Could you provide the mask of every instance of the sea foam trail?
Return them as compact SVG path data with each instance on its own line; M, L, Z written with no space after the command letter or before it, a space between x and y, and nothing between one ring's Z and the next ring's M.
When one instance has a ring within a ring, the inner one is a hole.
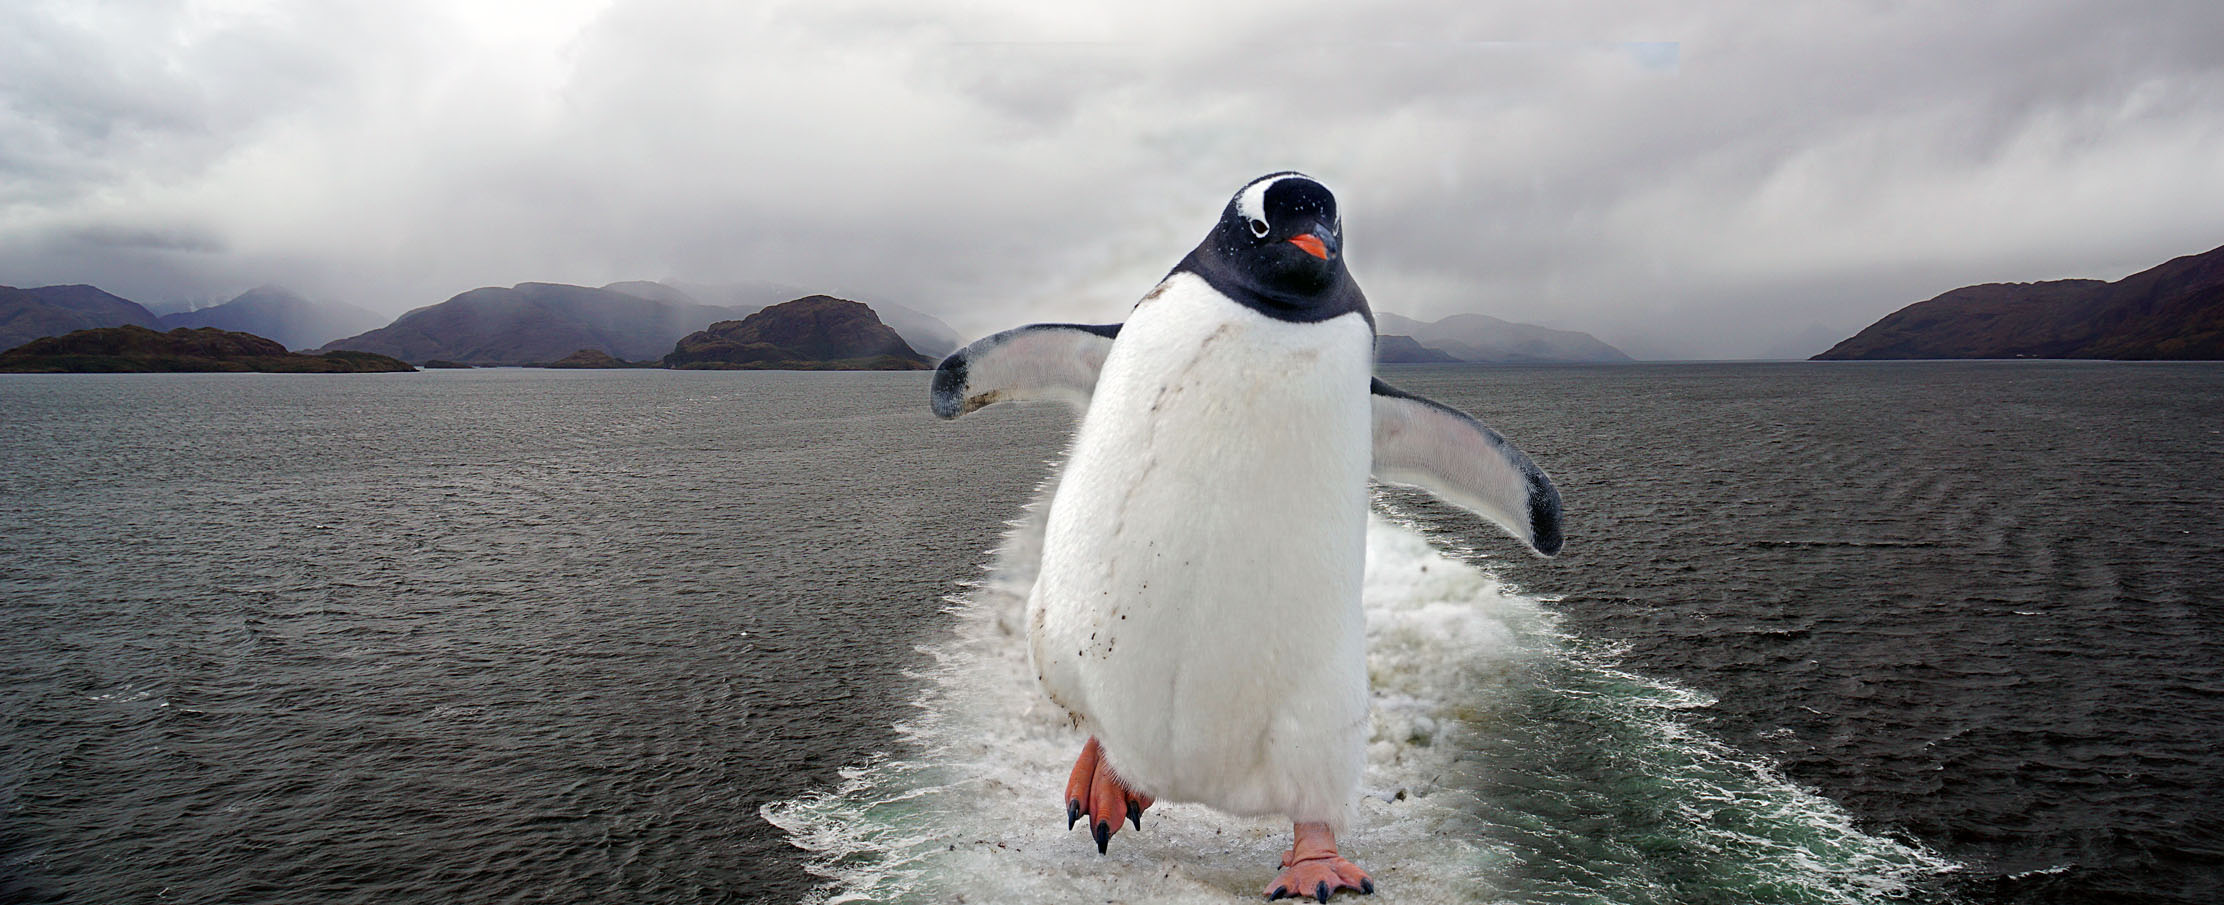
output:
M1925 851L1858 831L1841 809L1689 727L1683 713L1711 703L1703 696L1619 671L1557 632L1550 612L1400 521L1371 518L1364 594L1373 703L1368 763L1344 852L1376 877L1379 902L1855 902L1897 898L1950 865ZM1287 823L1231 817L1194 805L1160 804L1098 855L1083 829L1067 830L1059 795L1083 738L1040 692L1027 663L1021 616L1038 556L1043 505L1040 498L1007 534L984 578L954 599L955 635L926 649L936 663L919 674L918 716L898 727L905 749L844 770L842 787L766 806L762 813L809 853L807 868L826 879L809 902L1104 902L1228 903L1257 901L1289 840Z

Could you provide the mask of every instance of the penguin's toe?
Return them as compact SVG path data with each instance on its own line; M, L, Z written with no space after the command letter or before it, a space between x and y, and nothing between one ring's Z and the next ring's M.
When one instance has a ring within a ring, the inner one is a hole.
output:
M1110 838L1118 831L1124 819L1139 830L1141 814L1153 803L1152 798L1129 789L1116 775L1105 761L1099 743L1091 737L1077 760L1065 790L1069 830L1081 817L1087 816L1087 831L1101 854L1107 851Z
M1342 857L1331 854L1290 864L1267 886L1266 897L1270 901L1285 898L1312 898L1325 904L1334 892L1349 890L1362 894L1371 894L1374 890L1373 881L1362 869Z

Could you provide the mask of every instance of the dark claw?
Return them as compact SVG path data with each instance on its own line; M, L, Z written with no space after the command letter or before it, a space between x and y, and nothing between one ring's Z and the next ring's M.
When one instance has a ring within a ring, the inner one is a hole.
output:
M1140 818L1142 811L1141 805L1134 801L1127 802L1127 815L1136 830L1140 831Z
M1330 890L1328 885L1325 881L1321 881L1317 886L1316 891L1316 897L1318 901L1325 904L1328 900L1330 896Z
M1106 853L1109 839L1112 831L1109 824L1100 820L1094 822L1092 830L1100 855Z
M1068 826L1069 832L1077 821L1082 812L1081 805L1078 799L1069 800L1068 815Z
M1267 897L1268 901L1273 901L1281 899L1287 896L1287 889L1278 885Z
M1362 880L1361 890L1362 894L1373 894L1375 890L1373 882L1370 877Z

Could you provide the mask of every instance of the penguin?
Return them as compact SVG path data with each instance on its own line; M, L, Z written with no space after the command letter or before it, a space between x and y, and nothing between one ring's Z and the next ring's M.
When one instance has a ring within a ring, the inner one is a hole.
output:
M1265 896L1327 899L1338 890L1372 893L1373 878L1338 852L1364 764L1369 702L1361 597L1370 479L1420 487L1489 519L1545 557L1561 550L1561 501L1548 475L1501 435L1454 408L1396 389L1373 375L1374 316L1345 263L1341 220L1333 193L1309 176L1286 170L1255 179L1234 193L1206 237L1136 304L1124 324L1030 324L976 341L943 360L932 377L931 410L945 420L1007 401L1061 400L1082 414L1049 505L1037 580L1026 605L1030 661L1047 696L1087 735L1063 794L1069 829L1084 816L1100 854L1125 820L1140 832L1142 813L1157 801L1195 802L1232 815L1287 818L1295 838Z

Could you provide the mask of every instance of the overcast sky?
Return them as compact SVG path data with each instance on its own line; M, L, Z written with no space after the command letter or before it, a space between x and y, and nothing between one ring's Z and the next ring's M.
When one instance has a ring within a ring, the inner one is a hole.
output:
M779 282L933 312L969 336L1036 319L1116 321L1207 229L1230 194L1250 177L1286 167L1310 172L1339 194L1353 270L1377 309L1428 318L1469 311L1594 334L1642 358L1782 357L1811 354L1898 307L1966 283L2119 276L2224 242L2224 2L2015 2L1403 3L1110 4L1089 12L1029 0L757 3L543 0L526 3L9 0L0 6L0 284L90 283L147 304L223 298L265 281L392 314L483 285L652 279Z

